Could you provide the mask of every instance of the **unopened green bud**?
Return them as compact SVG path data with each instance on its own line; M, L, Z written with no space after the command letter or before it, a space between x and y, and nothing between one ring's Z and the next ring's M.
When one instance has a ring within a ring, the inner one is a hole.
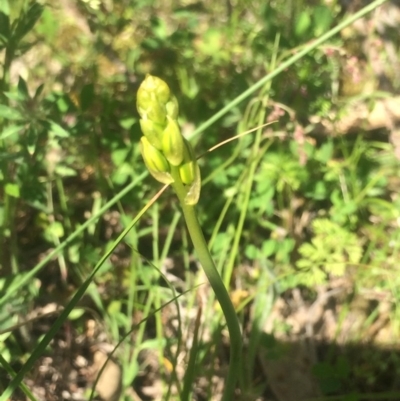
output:
M184 161L186 162L190 160L192 160L196 161L197 159L194 152L193 148L191 144L187 139L183 137L184 141Z
M183 184L185 184L187 191L185 198L185 203L189 205L193 205L197 204L200 195L201 185L201 177L200 170L198 165L197 160L190 142L184 138L184 160L183 164L179 168L179 174Z
M143 107L141 108L146 109L149 107L149 103L154 99L148 97L150 94L155 96L155 99L161 103L166 104L170 100L171 94L170 90L167 84L161 79L155 76L147 74L145 80L141 84L138 90L137 97L138 106Z
M158 77L147 74L146 77L141 86L144 86L145 90L151 93L155 93L157 99L160 103L165 104L170 100L171 94L170 90L166 82L159 78Z
M165 156L170 163L174 166L179 166L182 162L184 158L184 149L185 145L184 143L184 139L181 133L178 125L176 121L168 117L167 118L168 122L166 127L162 135L162 150Z
M159 124L164 124L167 112L166 107L167 103L171 101L171 93L167 84L159 78L148 74L138 89L137 98L137 109L142 119L149 119Z
M155 147L160 150L162 149L161 140L163 133L163 127L158 124L157 124L150 120L145 120L141 119L140 122L140 126L143 133L147 138L150 143Z
M196 161L195 164L195 174L194 179L192 183L189 188L184 200L187 205L196 205L198 202L200 196L201 186L201 179L200 170L198 165Z
M161 125L165 125L166 121L166 116L167 114L165 105L164 105L160 103L156 100L153 100L151 108L147 109L146 118L143 119L148 119L153 121L155 123Z
M195 175L195 170L197 163L196 157L195 157L193 149L189 141L182 137L184 142L183 153L183 164L179 167L179 171L181 179L184 184L189 185L194 181Z
M170 173L170 167L168 162L162 153L155 147L151 144L144 135L141 139L141 150L142 156L147 167L149 171L153 176L157 180L162 183L166 184L170 184L174 181Z
M189 205L193 205L197 203L200 195L201 181L199 166L191 145L182 135L177 122L179 108L177 100L165 82L157 77L148 74L139 88L137 96L137 108L141 118L140 123L144 137L141 138L141 152L146 165L150 173L159 181L166 184L171 184L174 180L171 174L171 168L176 179L180 179L186 190L185 202ZM179 172L179 177L175 175L175 171Z
M173 94L170 99L171 100L166 103L166 108L167 114L170 118L175 119L177 118L179 111L179 107L178 102L175 96Z
M196 162L194 161L190 161L188 162L183 164L179 167L179 171L180 177L182 181L185 185L189 185L193 183L195 176L195 170Z
M142 118L145 118L147 114L147 110L151 107L152 97L151 93L147 92L147 91L143 86L143 82L142 84L139 88L137 94L137 103L136 103L139 114Z

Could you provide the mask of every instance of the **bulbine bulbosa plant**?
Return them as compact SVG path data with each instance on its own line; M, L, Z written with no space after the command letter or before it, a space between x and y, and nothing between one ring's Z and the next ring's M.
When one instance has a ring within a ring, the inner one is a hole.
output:
M199 199L201 186L201 177L197 160L191 145L182 135L177 120L179 109L177 100L166 83L158 77L147 75L140 87L137 94L137 108L141 118L140 123L142 131L144 135L141 139L141 152L145 163L152 176L161 183L171 184L179 199L189 232L198 257L224 314L230 337L230 361L228 375L224 386L223 401L232 401L238 376L241 369L241 360L242 338L238 320L227 290L216 268L208 248L200 225L197 218L195 207Z

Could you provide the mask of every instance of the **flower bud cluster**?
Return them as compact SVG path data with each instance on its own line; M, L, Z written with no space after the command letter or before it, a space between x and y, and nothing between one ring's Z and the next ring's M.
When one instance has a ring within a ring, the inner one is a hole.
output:
M171 173L174 168L179 172L180 180L187 190L187 195L185 199L187 204L196 204L200 193L201 181L199 168L191 145L182 135L177 120L179 109L177 100L165 82L157 77L148 75L138 89L137 98L137 107L140 117L140 126L144 135L141 139L141 152L146 166L155 179L164 184L169 184L175 181Z

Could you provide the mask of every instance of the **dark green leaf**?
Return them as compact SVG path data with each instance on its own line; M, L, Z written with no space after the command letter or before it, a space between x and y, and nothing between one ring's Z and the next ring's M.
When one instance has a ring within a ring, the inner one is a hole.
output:
M35 92L33 99L36 100L41 94L44 88L44 84L40 84L42 85L39 85Z
M35 127L31 125L27 131L27 135L26 138L27 140L26 145L27 147L26 148L29 154L32 155L35 153L38 142L38 136L39 138L38 132L35 128Z
M21 15L17 21L13 37L14 41L17 43L29 32L32 30L37 21L40 17L43 11L44 7L38 3L34 2L29 7L26 12Z
M7 43L7 39L4 36L0 35L0 50L2 50L6 47Z
M9 38L10 34L10 25L9 16L7 15L2 11L0 11L0 36L3 38L2 41L5 41Z
M38 43L38 41L34 41L34 42L25 43L21 43L19 44L17 49L16 50L15 55L19 57L26 53L28 51L34 46Z
M28 88L26 83L24 79L20 76L18 82L18 91L22 96L22 98L27 99L29 99L30 98Z
M313 9L314 36L315 35L317 37L321 36L324 32L328 31L332 23L333 17L331 9L327 6L323 5L319 5Z

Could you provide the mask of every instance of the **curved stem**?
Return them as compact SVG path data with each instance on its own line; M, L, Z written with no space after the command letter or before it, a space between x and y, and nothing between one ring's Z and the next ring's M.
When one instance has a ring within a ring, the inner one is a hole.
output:
M175 176L177 178L172 186L177 194L180 202L189 233L198 257L218 301L219 302L226 321L230 337L230 360L228 374L225 383L222 401L232 401L234 398L234 393L239 372L241 368L242 336L239 322L228 292L217 270L204 237L202 229L198 220L196 211L194 206L187 205L184 200L187 191L181 183L179 178ZM172 172L173 177L177 172Z

